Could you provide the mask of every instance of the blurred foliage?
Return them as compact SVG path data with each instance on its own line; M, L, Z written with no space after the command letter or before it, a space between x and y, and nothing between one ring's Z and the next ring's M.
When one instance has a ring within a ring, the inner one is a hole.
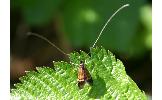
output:
M86 44L86 47L92 46L92 44L95 40L98 34L106 21L114 12L119 6L123 4L123 3L116 1L118 0L111 1L111 3L107 0L103 0L92 2L88 1L84 2L80 1L80 2L74 0L73 3L69 2L67 2L65 7L64 14L65 31L68 35L73 46L85 46ZM114 50L120 53L124 53L129 55L129 50L132 46L132 41L137 31L138 26L139 22L139 16L138 16L141 5L144 3L144 0L140 0L135 2L133 1L126 1L124 2L130 3L130 7L120 12L119 13L111 22L107 27L105 30L101 40L100 40L98 44L110 49L114 51ZM85 18L87 15L85 13L89 11L93 12L93 20L95 17L95 20L91 21ZM133 49L132 48L134 54L137 52ZM74 2L75 6L73 7L72 8ZM83 16L82 12L85 12ZM138 44L137 47L135 48L138 48Z
M11 0L12 7L20 8L23 17L25 22L26 22L30 25L39 25L37 26L48 23L52 20L53 17L56 13L61 0Z
M143 30L145 35L145 40L144 38L145 46L149 49L153 48L152 47L152 13L151 6L149 5L145 5L147 6L143 6L140 11L140 13L141 21L145 29Z
M62 21L60 31L63 32L70 42L71 45L76 48L80 47L84 47L88 48L92 45L101 29L108 18L112 15L114 11L122 5L130 2L130 7L120 12L111 22L107 27L103 35L98 44L117 52L129 56L137 56L137 54L141 54L145 51L145 47L151 48L151 37L152 39L151 32L151 11L150 6L142 7L146 0L140 0L132 1L128 0L124 1L112 0L97 0L99 1L86 0L82 1L78 0L70 0L66 1L54 0L16 0L11 2L13 8L20 8L24 20L28 25L33 26L38 26L45 25L52 21L52 19L59 15ZM141 32L137 31L141 22L145 29Z

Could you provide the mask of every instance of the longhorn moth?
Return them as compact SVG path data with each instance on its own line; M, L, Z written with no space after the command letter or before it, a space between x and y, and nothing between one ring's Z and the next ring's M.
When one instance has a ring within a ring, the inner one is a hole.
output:
M80 65L78 71L78 78L77 82L78 80L78 85L79 89L82 89L84 87L85 83L87 83L91 85L92 87L93 83L93 80L90 73L89 72L86 67L83 61L80 61ZM103 27L95 41L93 45L92 44L92 48L94 48L97 42L102 34L104 30L107 25L111 20L118 12L124 8L129 6L129 4L126 4L122 6L114 12L106 22ZM56 45L51 42L46 38L38 34L29 32L28 31L27 35L31 35L35 36L44 40L50 44L57 49L57 50L66 55L68 56L70 55L66 53L61 49L56 46Z
M78 86L81 90L82 89L85 83L86 82L90 84L91 85L93 85L93 81L91 76L89 72L85 66L83 62L84 61L80 61L80 66L78 70Z

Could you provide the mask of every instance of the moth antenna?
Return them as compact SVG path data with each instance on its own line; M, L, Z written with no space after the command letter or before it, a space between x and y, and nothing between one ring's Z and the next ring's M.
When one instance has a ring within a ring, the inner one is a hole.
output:
M103 27L99 34L92 47L93 48L96 44L102 34L104 30L107 25L116 14L124 8L129 6L129 4L126 4L122 6L117 10L115 11L107 21Z
M27 34L28 36L32 35L44 40L57 49L57 50L66 55L69 55L66 53L54 44L46 38L43 36L36 33L28 32Z

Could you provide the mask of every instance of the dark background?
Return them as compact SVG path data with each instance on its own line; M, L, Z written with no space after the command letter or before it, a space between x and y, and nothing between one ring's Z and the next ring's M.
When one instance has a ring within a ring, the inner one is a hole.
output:
M11 66L10 71L10 78L11 88L13 88L13 84L19 82L18 78L25 75L25 70L35 70L35 66L52 66L52 61L69 61L69 59L63 54L43 40L33 36L27 36L27 32L33 32L42 35L47 38L53 43L67 53L74 51L82 50L88 53L90 48L93 44L97 36L102 28L104 24L107 20L113 13L116 10L121 6L129 2L130 6L122 10L113 18L104 31L103 34L97 44L97 46L102 46L115 54L116 58L120 59L124 64L126 68L127 74L136 82L140 89L144 90L148 95L152 95L152 0L126 0L122 1L116 0L54 0L11 0L11 17L11 26L10 40L11 44L10 57L10 62Z

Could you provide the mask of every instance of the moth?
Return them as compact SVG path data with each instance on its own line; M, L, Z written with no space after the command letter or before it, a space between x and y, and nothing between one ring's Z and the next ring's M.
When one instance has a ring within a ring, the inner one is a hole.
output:
M86 82L92 86L93 85L93 81L91 76L89 72L85 66L86 65L82 62L84 61L80 61L80 65L78 71L78 85L79 89L82 89L84 86Z
M85 66L86 65L82 62L84 61L80 61L80 65L78 69L78 78L77 82L78 80L78 85L79 89L82 89L84 87L85 83L89 83L92 87L93 83L93 80L89 72ZM111 20L119 11L128 6L130 5L128 4L126 4L122 6L114 12L106 22L103 27L95 41L92 47L92 48L95 47L96 44L102 34L104 30L107 25ZM50 44L57 49L57 50L66 55L68 56L70 55L66 53L61 49L56 46L56 45L51 42L46 38L38 34L29 32L28 31L27 35L31 35L35 36L44 40Z

